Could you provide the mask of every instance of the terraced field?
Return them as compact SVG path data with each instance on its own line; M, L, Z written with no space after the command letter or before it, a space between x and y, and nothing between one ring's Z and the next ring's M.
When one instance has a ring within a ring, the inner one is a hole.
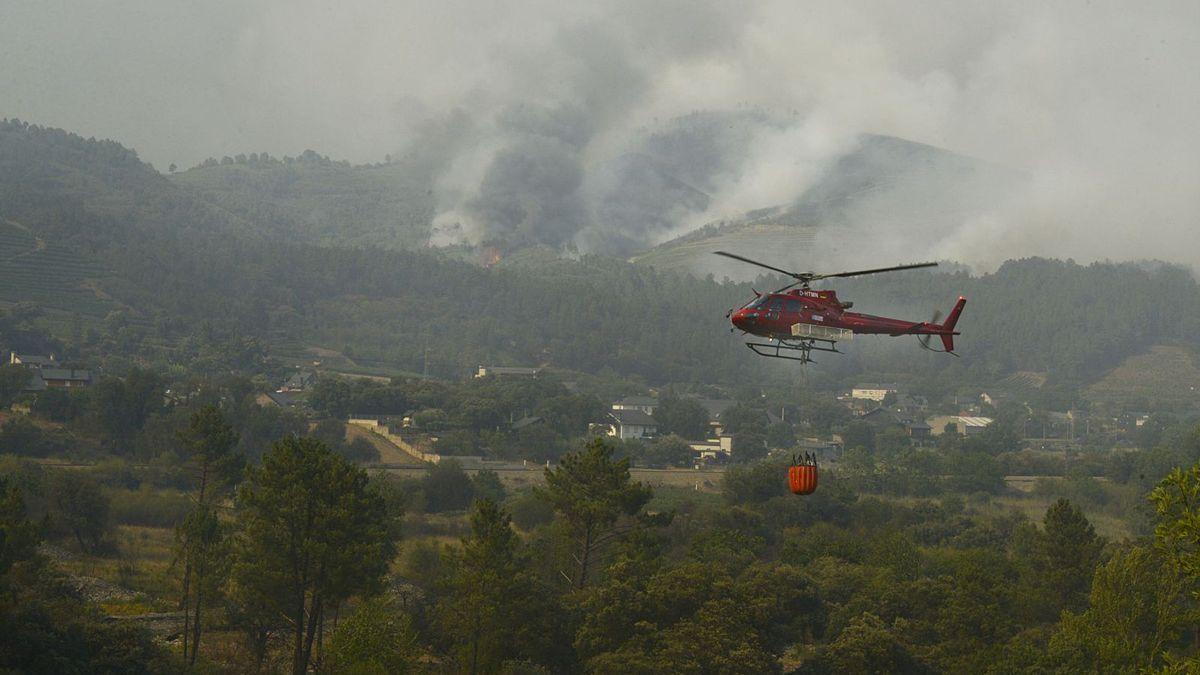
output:
M113 303L99 296L92 288L93 282L109 275L103 267L71 251L39 239L18 223L3 220L0 224L0 303L32 302L44 308L95 317L103 317L114 307Z
M1084 393L1085 398L1094 404L1125 409L1147 409L1162 407L1181 410L1194 410L1200 406L1200 367L1192 350L1179 346L1155 345L1147 353L1130 357L1100 380L1087 388Z

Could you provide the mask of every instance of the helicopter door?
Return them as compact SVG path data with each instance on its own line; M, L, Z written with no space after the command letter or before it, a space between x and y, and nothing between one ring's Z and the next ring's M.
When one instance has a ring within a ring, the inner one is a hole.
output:
M770 301L767 307L768 313L767 320L776 320L780 318L780 315L784 305L784 300L778 297L774 297Z

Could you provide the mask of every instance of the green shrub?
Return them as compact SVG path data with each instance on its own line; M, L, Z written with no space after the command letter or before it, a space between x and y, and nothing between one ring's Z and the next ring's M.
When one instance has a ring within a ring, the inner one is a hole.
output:
M116 489L110 492L111 516L117 524L156 527L173 527L182 521L191 506L188 498L180 492L155 490L144 484L139 490Z
M541 525L551 522L554 516L554 511L550 504L546 501L529 492L526 492L512 499L506 506L512 518L512 522L522 530L529 531Z

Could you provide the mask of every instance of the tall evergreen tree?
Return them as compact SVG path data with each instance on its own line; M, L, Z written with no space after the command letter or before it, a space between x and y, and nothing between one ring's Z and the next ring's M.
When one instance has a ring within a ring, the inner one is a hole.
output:
M696 400L682 398L672 395L665 395L654 413L654 418L659 424L659 432L675 434L687 439L700 440L708 437L710 431L708 413Z
M394 534L383 498L369 488L367 475L315 439L290 437L276 442L257 468L251 469L237 496L238 532L233 576L244 605L258 610L274 608L274 617L288 626L292 634L292 673L304 675L313 658L313 645L326 613L353 596L376 591L394 553Z
M1043 523L1044 528L1038 541L1035 557L1035 571L1048 598L1053 602L1053 617L1062 609L1080 609L1084 604L1104 543L1080 509L1065 498L1059 498L1046 512Z
M582 451L565 455L557 467L545 470L546 484L536 489L538 494L550 503L566 522L575 541L575 558L577 566L570 580L576 588L585 588L597 556L606 546L629 529L630 521L652 497L652 489L630 479L628 458L613 461L613 449L600 438L592 440Z
M524 644L518 638L522 625L537 621L536 608L530 604L536 592L526 569L518 557L518 539L511 527L511 518L494 501L485 498L475 501L470 517L470 534L462 542L461 550L451 554L446 577L440 582L444 594L438 605L438 621L444 635L450 636L464 670L471 673L497 672L504 661L520 656Z
M228 569L225 530L212 506L217 498L240 471L244 460L235 450L239 438L216 406L207 405L192 414L188 427L180 432L179 436L193 474L193 508L176 531L177 557L183 561L182 604L185 615L183 647L185 660L195 663L202 633L201 625L203 604L215 594Z

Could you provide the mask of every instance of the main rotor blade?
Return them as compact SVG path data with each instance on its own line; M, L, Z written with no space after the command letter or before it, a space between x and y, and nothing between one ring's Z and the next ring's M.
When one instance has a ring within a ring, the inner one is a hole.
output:
M814 280L829 278L838 278L858 276L912 269L932 267L939 265L935 262L913 264L848 272L824 274L817 274L810 277Z
M763 263L735 254L723 251L715 251L714 254L722 256L764 268L798 279L808 275L802 275L775 267Z

